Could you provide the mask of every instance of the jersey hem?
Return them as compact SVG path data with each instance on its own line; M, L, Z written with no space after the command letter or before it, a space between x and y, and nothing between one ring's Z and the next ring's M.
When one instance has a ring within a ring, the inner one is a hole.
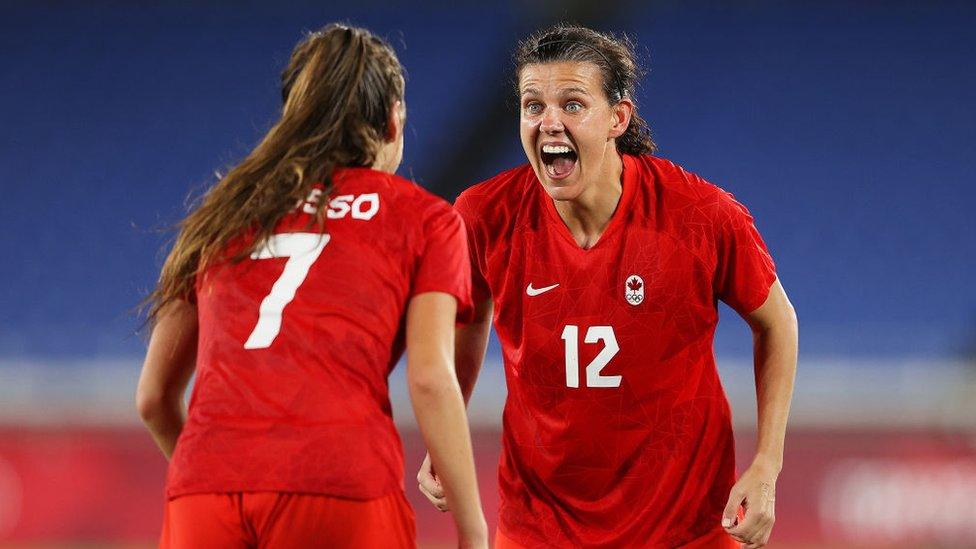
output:
M674 549L720 549L711 542L717 541L713 538L725 536L728 540L726 547L737 547L733 540L729 537L721 527L717 527L680 545L674 547ZM504 537L508 541L517 545L522 549L530 549L535 546L542 547L548 547L552 546L552 540L540 541L530 538L527 542L523 537L512 534L500 521L497 527L498 534ZM616 545L622 543L629 547L640 547L637 545L633 545L628 541L615 540L609 544ZM654 545L642 546L650 548L658 547L662 548L669 547L666 543L661 545ZM504 547L511 549L511 543ZM708 541L708 546L703 543Z
M203 494L226 494L249 493L283 493L303 495L321 496L354 501L369 501L400 493L406 497L405 491L401 486L375 495L364 496L353 495L345 493L330 492L326 490L304 489L296 489L292 487L278 486L262 486L257 488L243 488L235 487L224 489L190 488L182 490L166 490L166 500L170 501L182 497Z

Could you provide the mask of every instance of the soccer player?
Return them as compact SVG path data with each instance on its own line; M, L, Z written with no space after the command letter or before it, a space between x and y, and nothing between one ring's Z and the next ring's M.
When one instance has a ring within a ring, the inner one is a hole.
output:
M419 425L452 504L461 547L487 547L487 529L480 504L463 401L452 365L455 320L470 315L470 270L463 221L450 205L394 174L402 157L404 78L393 49L364 29L331 25L299 42L282 77L282 116L245 160L229 172L185 219L152 298L152 335L137 392L137 409L169 462L162 548L303 547L415 547L414 517L403 491L402 449L391 415L387 377L406 346L408 384ZM195 366L196 379L187 416L181 400Z
M777 278L771 258L747 210L729 194L667 160L649 155L655 148L646 123L637 115L633 94L638 70L628 42L582 27L561 25L532 34L516 53L521 141L529 163L502 173L463 192L454 205L466 221L472 257L476 321L458 332L456 360L463 393L469 396L485 353L491 314L503 351L508 393L503 418L503 447L499 473L501 504L496 547L680 547L685 548L762 547L773 525L775 483L782 465L784 436L796 365L797 333L795 313ZM717 300L725 301L747 321L754 333L758 415L758 447L754 460L736 481L731 413L715 365L711 343L718 319ZM422 491L441 509L453 504L439 485L440 471L426 460L418 476Z

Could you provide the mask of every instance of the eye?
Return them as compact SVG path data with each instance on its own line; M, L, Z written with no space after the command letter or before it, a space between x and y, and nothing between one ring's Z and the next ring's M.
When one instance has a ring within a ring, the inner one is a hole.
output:
M571 113L575 113L579 112L583 109L583 105L576 101L569 101L564 108L567 112Z
M541 103L537 102L528 102L523 108L527 114L538 114L542 112L542 107Z

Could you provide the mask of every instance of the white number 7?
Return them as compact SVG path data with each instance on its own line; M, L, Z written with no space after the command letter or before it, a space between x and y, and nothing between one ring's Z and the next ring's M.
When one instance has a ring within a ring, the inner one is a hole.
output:
M303 283L311 267L330 240L330 235L318 233L284 233L271 236L263 246L251 255L253 260L288 257L283 272L272 287L270 292L262 301L259 310L259 319L244 346L245 349L261 349L269 347L280 332L283 308L292 301L299 286Z

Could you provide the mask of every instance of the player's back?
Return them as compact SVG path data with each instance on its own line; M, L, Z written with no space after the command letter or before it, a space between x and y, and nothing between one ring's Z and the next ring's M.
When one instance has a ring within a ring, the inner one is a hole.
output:
M467 261L462 237L450 241L451 235L464 233L460 219L448 204L400 177L365 168L337 170L327 204L319 188L281 222L267 243L242 261L214 263L198 279L196 289L200 328L196 378L187 421L171 463L167 493L170 497L197 492L268 491L315 493L359 499L377 498L402 485L402 452L392 419L386 379L403 350L403 312L411 295L429 290L451 291L450 285L439 287L431 278L431 262L450 274L452 253ZM318 231L313 219L317 208L327 208L324 233ZM228 255L249 244L247 235L228 246ZM429 258L432 247L449 258ZM458 295L460 305L468 301L465 295ZM461 243L455 251L447 243Z

